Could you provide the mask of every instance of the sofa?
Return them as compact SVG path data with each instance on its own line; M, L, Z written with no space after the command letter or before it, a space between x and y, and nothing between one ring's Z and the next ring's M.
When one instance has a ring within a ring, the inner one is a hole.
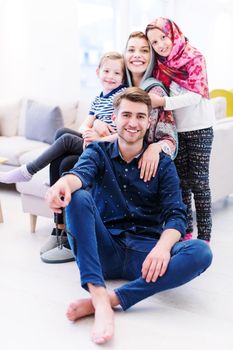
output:
M217 97L211 99L215 110L216 122L214 126L214 138L210 164L210 184L212 192L212 201L213 203L222 199L233 193L233 182L231 178L233 171L232 153L233 149L233 118L226 117L226 101L224 97ZM2 122L0 107L0 156L7 157L9 161L5 164L0 166L0 170L17 166L28 162L33 159L43 151L49 144L42 142L33 140L29 140L23 135L19 135L20 118L25 119L25 109L22 103L15 106L15 115L18 119L18 128L14 128L16 135L8 136L2 134L1 122ZM18 183L16 187L21 196L23 212L30 214L30 222L31 232L35 232L37 217L40 216L51 218L53 215L47 206L44 199L45 194L48 188L48 166L46 168L34 175L31 181L23 183ZM88 103L82 102L61 108L64 122L64 125L72 128L77 129L88 110ZM20 138L24 138L20 142L24 143L24 148L18 148ZM10 149L13 154L10 154Z
M215 89L210 92L210 96L211 98L220 97L224 97L226 100L226 116L232 117L233 115L233 90L219 89Z
M56 130L63 126L77 130L82 121L87 114L89 105L88 101L84 102L74 101L76 102L60 104L37 101L30 99L24 99L14 102L0 102L0 157L7 158L7 161L0 165L0 171L7 171L26 163L34 159L42 153L53 141L53 137ZM37 216L52 217L52 213L47 207L44 201L44 196L48 186L49 181L48 174L48 166L37 174L36 174L30 182L17 184L15 188L21 193L23 211L30 214L31 232L35 232Z
M223 96L210 99L213 103L215 111L216 121L214 128L214 137L211 155L210 164L210 185L212 196L212 202L215 203L221 200L226 198L233 193L233 183L232 179L233 169L232 155L233 149L233 116L226 117L226 107L227 109L226 100Z

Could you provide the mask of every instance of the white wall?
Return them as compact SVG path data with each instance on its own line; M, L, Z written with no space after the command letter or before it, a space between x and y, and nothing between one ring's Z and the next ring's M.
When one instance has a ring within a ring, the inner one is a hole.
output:
M231 0L175 0L168 0L169 3L174 3L168 16L169 16L176 21L184 33L189 39L191 44L199 49L205 56L207 63L207 67L210 90L216 88L233 89L233 66L231 63L233 55L233 1Z
M78 0L0 0L0 101L4 99L14 100L23 97L29 97L41 100L65 102L76 100L82 93L79 86L79 27ZM138 0L142 5L142 13L138 19L139 30L144 30L146 25L151 20L159 15L163 15L174 19L194 46L201 50L206 57L210 89L217 88L233 89L233 66L231 62L233 55L233 46L232 42L233 32L233 0L154 0ZM114 24L116 31L114 39L117 50L124 47L123 38L124 31L131 32L130 27L125 20L134 14L133 10L136 0L113 0L114 8L117 14ZM143 12L143 6L145 2L154 9L149 13ZM147 23L142 25L139 19L144 18ZM164 13L158 13L158 9L163 9ZM95 28L93 28L93 37L95 34ZM89 20L88 13L85 20ZM150 16L147 21L145 16Z
M190 41L190 43L203 53L207 62L207 70L209 81L209 86L210 90L216 88L233 89L233 66L231 62L233 55L233 0L143 0L130 0L132 6L129 10L127 15L131 20L131 24L128 32L135 30L145 30L148 23L160 16L167 17L175 21Z
M65 102L78 99L79 93L79 61L78 48L79 46L77 1L67 0L9 0L5 1L1 1L0 12L0 99L17 99L25 96L43 100Z

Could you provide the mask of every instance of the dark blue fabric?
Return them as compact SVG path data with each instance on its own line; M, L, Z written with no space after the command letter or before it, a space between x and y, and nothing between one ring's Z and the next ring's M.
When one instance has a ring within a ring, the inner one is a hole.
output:
M186 229L186 208L182 201L179 182L175 166L170 157L161 152L159 165L157 171L156 176L146 183L140 177L140 171L138 168L138 163L140 156L133 159L130 163L126 163L120 155L117 141L113 142L94 142L88 146L73 169L69 172L78 176L81 180L83 185L83 189L87 189L91 187L91 192L102 220L107 229L115 236L127 231L136 234L159 238L161 233L166 229L172 228L177 230L183 235Z
M65 211L66 215L66 227L69 233L68 238L80 270L81 285L88 290L88 283L101 286L105 286L105 279L126 279L131 281L114 290L120 301L121 306L125 310L140 301L159 292L169 289L177 287L191 280L201 274L211 264L212 258L212 254L208 245L204 242L200 240L192 240L179 242L174 245L171 251L171 257L168 268L164 276L158 278L156 282L152 282L148 283L142 276L142 265L147 255L152 250L159 240L153 238L137 235L127 232L120 236L112 235L103 223L95 204L93 198L89 192L84 190L80 190L72 193L72 199Z

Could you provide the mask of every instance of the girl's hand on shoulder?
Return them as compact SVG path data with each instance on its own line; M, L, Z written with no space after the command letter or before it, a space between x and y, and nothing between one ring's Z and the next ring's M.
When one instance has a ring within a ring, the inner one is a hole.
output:
M144 182L150 181L152 177L155 177L159 161L159 155L162 150L160 144L158 143L151 143L147 148L140 159L138 164L138 168L141 169L140 174L140 178L144 180Z
M152 107L154 108L163 107L165 106L165 98L158 95L154 93L149 93L150 98L152 103Z

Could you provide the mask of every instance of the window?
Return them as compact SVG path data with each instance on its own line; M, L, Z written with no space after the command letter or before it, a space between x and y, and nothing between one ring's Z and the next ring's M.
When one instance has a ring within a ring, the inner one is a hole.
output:
M169 1L165 0L147 0L142 2L141 0L130 0L129 6L130 8L129 14L130 32L135 31L139 31L137 30L144 31L145 29L147 24L151 22L154 19L164 14L169 3Z
M79 21L80 45L80 83L82 96L92 97L99 93L100 88L95 73L101 55L105 52L114 50L114 33L113 22L114 24L113 15L113 5L111 0L97 1L90 0L88 1L80 0L78 9Z

